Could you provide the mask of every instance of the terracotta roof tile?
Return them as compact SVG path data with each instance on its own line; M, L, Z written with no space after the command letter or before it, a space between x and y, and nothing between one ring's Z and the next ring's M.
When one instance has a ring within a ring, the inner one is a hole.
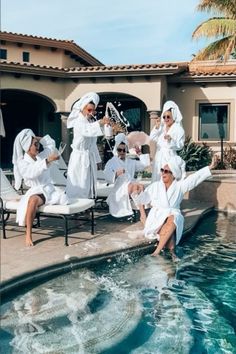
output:
M72 40L61 40L57 39L38 36L28 35L4 31L0 31L0 40L4 40L8 42L21 42L26 44L35 45L40 45L50 47L56 47L63 50L67 50L69 52L73 53L79 57L80 57L81 61L86 63L88 65L103 65L99 60L94 57L81 47Z
M46 37L39 36L29 35L18 33L13 32L1 31L2 34L11 35L18 37L23 37L21 36L28 38L36 39L49 40L62 43L76 43L72 40L62 40L54 38Z
M36 64L38 65L28 63L10 62L8 62L4 60L0 60L0 64L3 64L7 66L27 67L34 68L48 69L62 71L68 71L68 69L66 68L57 67L42 65Z

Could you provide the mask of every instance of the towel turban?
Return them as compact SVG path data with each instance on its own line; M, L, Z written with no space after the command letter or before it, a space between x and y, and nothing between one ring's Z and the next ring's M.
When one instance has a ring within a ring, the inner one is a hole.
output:
M179 156L175 155L177 156L172 156L172 157L165 161L163 161L162 168L166 165L168 165L170 170L172 173L175 179L178 180L182 179L184 171L185 171L185 163L183 159Z
M119 133L119 134L115 136L115 144L113 150L113 154L116 155L117 155L117 150L118 146L122 143L126 145L128 149L128 142L126 137L124 133Z
M78 117L79 113L83 110L88 103L93 102L96 108L99 102L99 97L97 93L93 92L89 92L80 98L74 105L72 111L69 116L67 122L67 128L72 128L74 125L75 121Z
M28 152L29 148L30 148L32 140L32 137L35 137L35 135L31 129L23 129L16 137L14 142L13 149L13 155L12 159L13 165L13 170L15 181L15 189L17 190L21 187L22 177L18 169L17 164L20 159L23 159L24 153L24 152Z
M175 102L171 101L168 101L164 104L161 116L162 123L163 121L163 116L165 112L171 110L172 115L173 119L176 123L181 123L181 122L183 118L178 106L177 105Z

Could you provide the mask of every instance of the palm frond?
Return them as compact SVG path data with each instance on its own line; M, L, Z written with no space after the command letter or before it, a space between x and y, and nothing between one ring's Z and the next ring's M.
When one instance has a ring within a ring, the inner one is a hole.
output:
M235 19L236 17L236 1L234 0L201 0L197 8L198 11L206 12L210 12L223 14L226 16L228 16Z
M214 37L223 37L236 34L236 20L220 17L222 18L212 18L205 21L198 26L193 33L192 36L193 39L197 39L201 37L205 37L209 38Z
M236 36L234 36L231 41L230 41L225 53L225 61L230 58L231 55L232 57L232 52L233 54L236 50Z
M219 57L223 57L225 61L228 59L232 51L233 45L235 46L235 38L234 36L230 36L216 41L210 44L202 50L194 57L194 61L197 60L207 60L207 59L211 60L215 60L221 58Z

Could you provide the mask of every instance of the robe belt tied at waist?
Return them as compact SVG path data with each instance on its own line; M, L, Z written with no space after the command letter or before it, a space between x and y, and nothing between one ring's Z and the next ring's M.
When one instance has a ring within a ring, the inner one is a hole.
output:
M94 152L87 149L81 150L78 149L72 145L71 146L74 152L79 153L80 153L81 157L81 163L84 168L88 168L90 165L90 159L95 159L95 155Z

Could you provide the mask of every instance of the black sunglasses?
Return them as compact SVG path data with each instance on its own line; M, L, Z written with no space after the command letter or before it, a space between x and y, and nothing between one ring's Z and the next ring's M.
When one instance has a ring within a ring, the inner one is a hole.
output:
M161 168L160 171L162 173L167 174L171 174L173 173L169 170Z
M173 118L169 115L165 115L164 114L163 119L170 119Z
M120 152L126 152L126 149L124 148L117 148L117 151Z

